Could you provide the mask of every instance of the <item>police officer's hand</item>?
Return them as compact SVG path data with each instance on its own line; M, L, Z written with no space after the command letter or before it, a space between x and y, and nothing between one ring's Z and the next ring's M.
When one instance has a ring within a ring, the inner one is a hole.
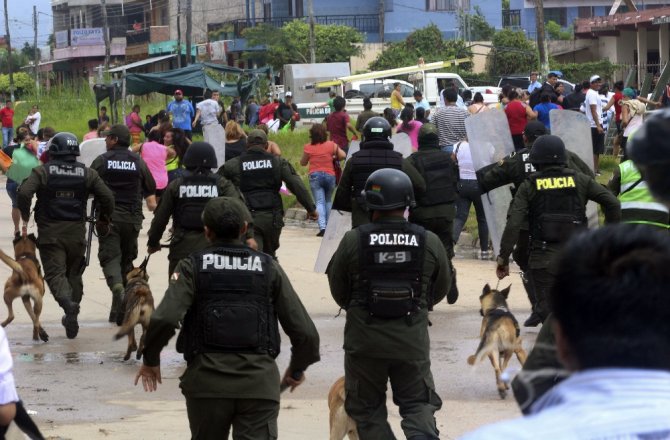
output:
M160 366L152 367L142 365L136 376L134 384L137 385L141 376L142 380L142 384L145 392L152 392L157 390L157 384L160 383L162 384L161 377Z
M290 388L290 392L293 392L295 388L304 382L306 378L304 372L300 373L300 380L295 379L294 375L295 376L291 368L287 368L283 377L281 383L286 385Z
M161 251L161 246L148 246L147 249L147 253L149 254L153 254L153 253Z
M253 249L254 250L258 250L258 245L255 239L253 238L247 238L246 241L247 246Z
M105 220L99 219L95 222L95 226L96 232L98 237L105 237L109 234L111 230L111 223Z
M317 211L315 210L311 212L308 212L307 214L307 218L310 220L317 221L319 216Z

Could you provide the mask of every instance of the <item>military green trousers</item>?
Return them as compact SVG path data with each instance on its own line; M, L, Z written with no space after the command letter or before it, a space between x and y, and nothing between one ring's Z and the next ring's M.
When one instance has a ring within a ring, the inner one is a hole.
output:
M215 440L228 439L231 428L233 440L277 440L277 421L279 410L279 402L262 399L234 399L192 398L186 397L187 411L192 440Z
M112 289L115 284L126 284L125 276L133 267L133 261L137 258L138 252L138 237L141 226L140 224L115 222L111 225L109 233L105 236L99 236L99 244L98 257L109 288Z
M418 437L425 439L439 439L434 413L442 407L442 401L436 392L430 368L430 360L403 360L370 358L345 354L345 379L346 395L345 410L356 421L359 437L364 440L393 440L395 437L387 420L386 395L387 384L390 380L394 403L399 406L399 412L402 418L401 426L407 439Z
M280 235L284 224L281 210L270 211L252 212L254 224L254 237L258 246L258 250L276 258L276 251L279 247Z
M64 239L56 239L54 240L49 240L49 243L39 243L38 247L42 264L44 271L44 278L51 292L58 303L63 307L63 302L73 301L80 304L83 294L82 272L86 246L84 242L80 240Z

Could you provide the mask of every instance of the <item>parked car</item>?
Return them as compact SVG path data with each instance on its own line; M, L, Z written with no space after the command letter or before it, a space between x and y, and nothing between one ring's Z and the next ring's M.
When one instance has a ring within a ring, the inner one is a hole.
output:
M530 76L504 76L499 79L498 87L501 88L506 85L509 84L516 88L527 90L530 84ZM564 95L568 95L574 91L574 84L562 78L559 78L558 81L564 84Z

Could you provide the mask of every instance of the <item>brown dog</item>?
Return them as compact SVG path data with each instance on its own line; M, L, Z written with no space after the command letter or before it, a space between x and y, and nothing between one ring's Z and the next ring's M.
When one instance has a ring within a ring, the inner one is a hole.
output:
M123 309L125 313L123 322L119 330L115 336L116 340L128 335L128 348L123 360L128 360L132 352L137 350L136 359L140 360L144 349L145 336L154 308L154 302L150 287L148 283L149 278L145 267L141 267L132 269L127 275L127 281L123 303ZM135 326L139 324L143 327L138 348L135 336Z
M348 435L349 440L359 440L357 432L356 424L352 418L347 414L344 406L345 402L345 378L341 376L332 386L328 395L328 404L330 412L329 422L330 426L330 440L343 440Z
M8 318L1 324L4 328L13 321L14 317L12 302L20 296L33 323L33 340L40 339L46 343L49 339L48 335L41 325L39 319L42 309L45 290L43 278L41 272L41 267L36 255L36 238L33 233L25 237L17 233L13 242L15 258L12 258L0 250L0 259L14 271L5 283L4 294L4 301L8 309ZM31 305L31 298L34 303Z
M498 393L503 400L506 396L506 392L509 387L501 378L501 373L505 370L512 355L516 354L520 364L524 364L527 356L522 344L518 322L510 311L506 303L511 285L502 291L492 290L487 283L480 298L481 307L480 312L483 318L480 334L482 338L475 354L468 357L468 364L473 365L488 355L495 371Z

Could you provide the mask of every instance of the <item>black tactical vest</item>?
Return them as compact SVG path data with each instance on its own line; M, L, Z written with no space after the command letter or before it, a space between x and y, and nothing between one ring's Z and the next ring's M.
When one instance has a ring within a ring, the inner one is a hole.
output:
M539 172L528 177L536 191L530 203L529 216L530 231L532 239L552 243L559 243L567 241L572 234L579 230L587 227L587 222L584 205L579 198L576 183L576 174L573 170L565 169L559 170L554 170Z
M361 150L353 154L351 160L353 188L353 197L364 207L365 201L361 193L364 190L367 179L374 171L385 168L401 169L403 158L402 154L393 150L393 144L385 141L370 141L361 145Z
M412 156L413 161L417 169L425 180L427 189L425 193L418 198L418 206L432 206L453 203L456 199L456 183L458 179L457 169L455 164L448 153L440 151L430 152L432 153L416 154Z
M358 227L360 251L359 255L360 275L359 291L352 296L369 311L371 316L388 319L406 317L419 310L422 290L422 277L425 247L425 229L418 225L404 222L400 223L369 223Z
M271 287L272 268L271 257L265 254L240 245L220 248L212 247L190 255L194 271L196 291L194 295L194 302L184 318L184 323L177 342L177 350L184 354L184 358L189 362L198 353L250 353L267 354L275 358L280 352L280 340L277 317L275 312Z
M39 190L36 207L36 218L60 221L81 221L85 219L88 194L86 190L86 181L87 171L84 165L78 162L67 162L56 160L52 160L43 166L47 174L47 185Z
M281 164L279 159L271 154L263 151L247 151L240 155L240 189L244 196L248 207L250 211L260 211L277 209L281 209L283 205L279 193L282 184L281 173Z
M103 154L104 162L104 167L101 173L101 176L109 188L113 191L116 205L125 207L130 210L134 210L141 204L139 163L140 159L138 155L126 149L113 149Z
M174 217L175 224L181 229L202 231L204 226L201 217L205 205L210 199L218 197L218 182L220 178L218 175L212 173L204 174L196 174L186 173L177 188L177 199L175 204Z

